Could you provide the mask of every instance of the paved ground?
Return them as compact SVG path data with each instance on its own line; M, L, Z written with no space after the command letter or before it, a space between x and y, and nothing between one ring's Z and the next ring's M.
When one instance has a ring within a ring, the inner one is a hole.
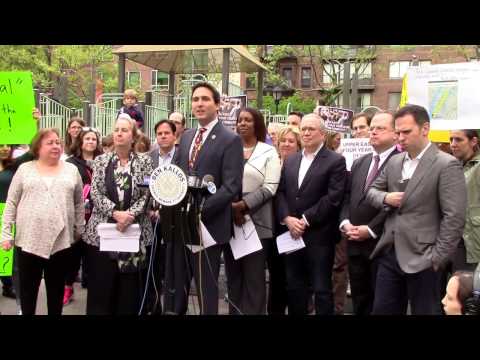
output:
M63 314L66 315L85 315L86 311L86 300L87 290L82 288L79 283L74 283L74 301L64 307ZM223 299L226 291L226 280L223 267L223 265L220 272L219 287L220 285L219 314L222 315L228 315L228 303ZM5 298L0 294L0 313L3 315L16 315L17 311L16 300ZM44 283L42 281L39 293L36 313L39 315L47 315L46 294ZM199 308L196 296L190 296L189 303L189 314L194 315L199 313ZM350 314L352 308L350 298L347 298L345 309L346 314Z

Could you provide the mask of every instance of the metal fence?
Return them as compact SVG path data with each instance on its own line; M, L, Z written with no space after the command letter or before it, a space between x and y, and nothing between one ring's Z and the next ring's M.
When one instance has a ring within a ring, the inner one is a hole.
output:
M100 131L101 136L106 136L112 132L117 113L118 113L117 105L118 101L114 99L102 103L94 104L90 104L90 111L91 123L93 127Z
M153 144L156 140L156 135L154 129L155 124L162 119L168 119L168 110L159 108L153 106L145 105L144 124L144 128L143 130L146 136L148 136Z
M39 97L39 109L42 115L40 122L40 128L58 128L61 138L65 139L66 130L68 122L72 116L76 116L83 117L83 111L78 109L74 109L67 107L56 101L50 98L46 95L40 92Z

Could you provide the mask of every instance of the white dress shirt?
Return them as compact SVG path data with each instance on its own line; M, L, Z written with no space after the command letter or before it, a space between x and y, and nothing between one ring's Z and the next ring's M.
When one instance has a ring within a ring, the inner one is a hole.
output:
M425 148L418 154L416 158L412 159L410 157L407 151L403 164L402 173L402 180L406 179L410 179L413 175L421 159L425 153L428 148L432 145L430 141Z
M319 147L317 149L313 154L307 154L305 153L305 149L302 150L302 159L300 165L298 180L298 187L300 188L302 184L305 177L305 176L319 151L323 148L323 143L321 143ZM307 226L310 226L304 214L303 213L302 217Z
M371 161L367 175L367 179L373 169L374 165L374 158L377 154L380 158L378 168L379 170L381 167L390 155L396 148L396 145L395 145L381 153L379 153L374 150L372 153L372 157ZM348 219L344 219L340 224L339 228L342 231L343 226L351 223ZM377 238L377 236L367 225L367 229L371 237L375 239Z
M164 155L163 156L159 148L159 161L158 166L169 165L171 162L175 153L175 146L173 146L173 147L169 152Z
M199 130L202 127L208 129L203 133L201 145L199 149L199 152L204 143L207 138L208 138L209 134L213 128L218 122L218 118L215 119L205 126L201 126L199 122L197 129L190 147L189 154L189 159L191 158L191 154L194 146L196 137L198 136Z

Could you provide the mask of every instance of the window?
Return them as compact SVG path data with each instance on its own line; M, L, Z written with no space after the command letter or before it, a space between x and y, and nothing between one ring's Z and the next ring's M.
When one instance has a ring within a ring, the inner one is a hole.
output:
M337 79L335 83L340 83L343 81L344 73L344 66L336 63L324 64L323 81L324 83L328 84L332 83L332 76ZM355 72L355 66L357 66L359 70L359 79L371 79L372 75L372 63L364 64L366 63L360 64L350 63L350 78L352 78Z
M135 87L140 85L141 81L141 79L140 72L136 71L128 71L127 74L127 82L129 87Z
M397 110L400 103L401 95L401 93L399 92L388 93L388 110L395 111Z
M397 61L395 62L390 62L389 73L389 77L390 79L394 79L403 78L409 66L411 66L411 62L409 61ZM431 60L421 60L418 62L418 66L422 66L431 65Z
M390 62L389 71L389 77L390 79L403 78L407 70L410 65L410 61L397 61L395 62Z
M152 89L168 89L169 85L169 76L167 73L161 72L157 70L152 70Z
M311 81L312 69L309 67L302 67L301 72L301 87L304 88L311 88L312 86Z
M293 87L292 76L292 68L290 67L286 67L282 69L282 75L285 80L286 80L288 87Z
M335 83L339 83L343 78L343 73L341 73L340 68L340 64L334 63L326 63L328 64L324 64L323 79L323 83L328 84Z
M272 54L273 50L273 46L275 45L266 45L266 55L268 55Z
M246 88L249 89L255 89L256 87L256 75L254 74L248 74L246 78Z
M357 105L359 109L362 109L366 107L371 105L371 93L359 93L358 95Z

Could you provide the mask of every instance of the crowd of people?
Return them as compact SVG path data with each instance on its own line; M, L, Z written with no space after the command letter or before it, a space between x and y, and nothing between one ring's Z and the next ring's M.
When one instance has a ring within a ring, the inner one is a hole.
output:
M223 258L227 279L229 314L270 315L344 314L346 293L351 292L354 315L401 315L480 314L479 262L480 258L480 154L477 130L451 130L449 150L429 141L430 117L422 106L407 105L394 112L379 111L373 115L356 113L350 125L352 138L368 138L374 151L355 160L348 172L340 143L344 134L327 130L320 113L290 113L286 124L266 123L260 111L242 107L236 118L236 134L222 125L217 117L221 102L220 94L211 84L201 82L192 88L192 112L199 126L187 130L183 114L175 112L155 123L155 143L142 133L143 116L136 104L137 94L128 89L111 133L103 136L79 117L69 120L65 139L60 138L58 129L40 129L24 155L14 157L14 146L0 145L0 203L6 203L3 215L1 248L15 250L13 278L2 278L4 296L18 299L19 314L34 315L41 278L46 282L48 314L57 315L74 299L74 282L78 279L87 290L86 315L188 314L192 278L200 315L218 314L220 266ZM216 243L196 251L175 237L178 229L168 230L167 220L143 184L156 167L174 163L188 175L212 176L217 191L205 196L200 221ZM103 251L100 247L99 224L111 223L121 233L136 223L141 231L138 252ZM235 226L240 227L252 220L262 249L236 259L229 244ZM293 242L304 241L304 248L280 254L275 239L287 232ZM38 121L42 115L35 108L33 116Z

